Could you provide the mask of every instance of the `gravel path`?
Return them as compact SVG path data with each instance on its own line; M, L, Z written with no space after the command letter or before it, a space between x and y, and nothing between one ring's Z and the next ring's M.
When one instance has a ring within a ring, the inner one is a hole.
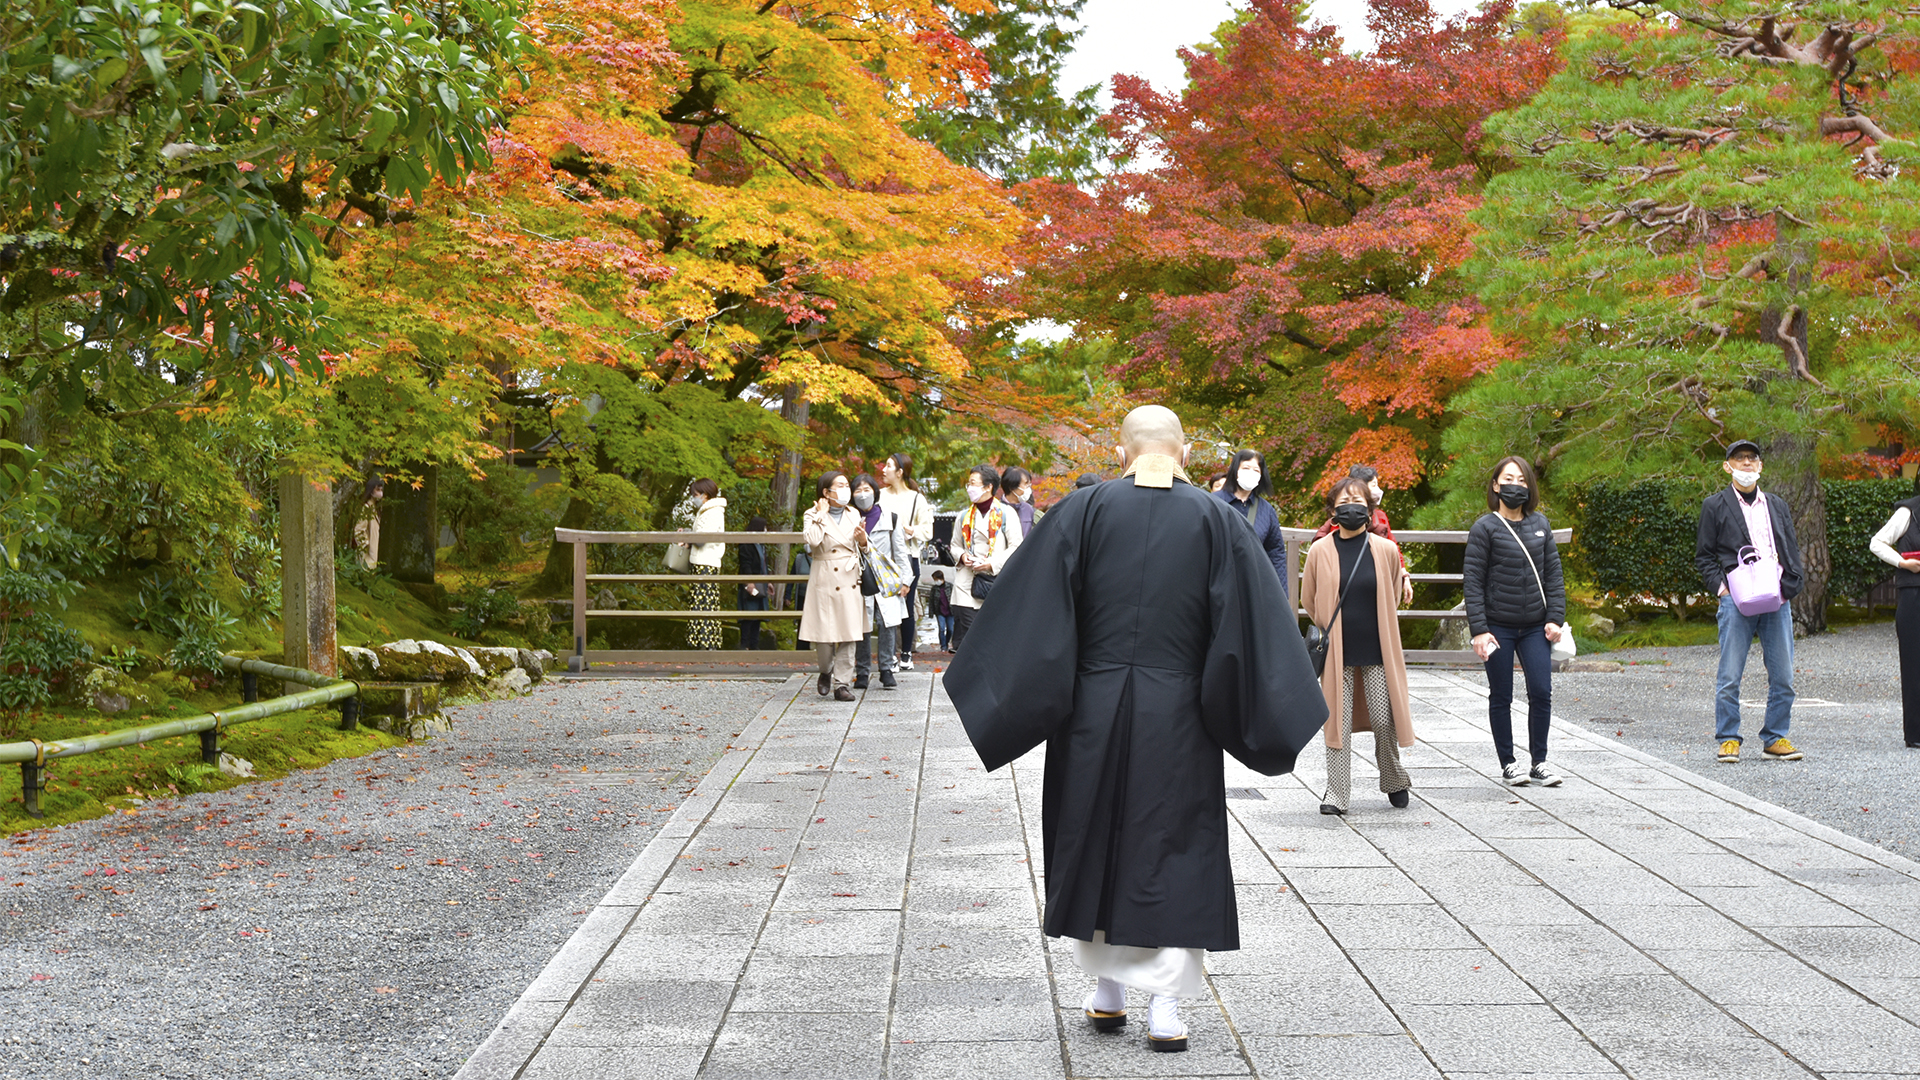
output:
M1765 671L1756 645L1749 661L1740 696L1754 705L1743 708L1743 761L1731 766L1715 761L1713 702L1718 646L1630 650L1595 655L1629 663L1621 674L1558 674L1554 680L1554 713L1667 760L1907 857L1920 857L1920 750L1906 750L1902 736L1896 645L1892 624L1880 622L1795 641L1796 703L1789 737L1807 756L1800 763L1761 760L1758 734L1765 695Z
M139 811L10 838L0 852L0 1009L9 1019L0 1041L0 1078L113 1078L452 1076L742 727L779 688L765 680L582 680L546 683L528 697L459 708L452 734L274 781L152 804Z

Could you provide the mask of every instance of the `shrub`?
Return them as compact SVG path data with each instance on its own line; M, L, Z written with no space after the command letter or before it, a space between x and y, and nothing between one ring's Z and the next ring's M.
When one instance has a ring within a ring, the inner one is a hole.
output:
M0 567L0 734L13 735L22 712L51 702L54 684L64 679L74 665L90 656L91 650L77 633L46 608L58 600L60 582L46 576Z
M143 581L127 613L134 627L152 630L172 640L174 645L167 658L168 665L179 671L218 673L221 669L219 658L238 627L238 622L214 597L204 594L190 594L182 580L158 571Z
M1890 566L1871 553L1868 546L1871 537L1890 517L1895 503L1914 495L1914 482L1905 479L1825 480L1829 550L1832 563L1830 594L1834 598L1852 600L1863 596L1893 572Z
M1575 552L1599 593L1627 605L1645 598L1672 608L1683 620L1690 601L1705 590L1694 561L1697 538L1698 506L1705 493L1700 482L1651 479L1627 484L1600 482L1589 486L1578 499L1579 517L1575 534Z
M509 591L473 586L456 593L451 599L452 605L461 609L453 624L455 632L471 640L477 640L480 632L520 615L519 600Z

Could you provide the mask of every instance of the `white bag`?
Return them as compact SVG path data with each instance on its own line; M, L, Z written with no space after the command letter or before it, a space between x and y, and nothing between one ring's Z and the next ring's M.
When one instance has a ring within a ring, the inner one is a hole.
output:
M667 546L665 557L665 565L670 572L686 574L691 572L690 548L688 544L682 543L672 543Z
M1577 656L1577 646L1569 622L1560 625L1560 640L1551 643L1550 659L1554 661L1570 661ZM1533 572L1543 600L1543 609L1550 609L1550 602L1545 592L1543 580L1528 551L1511 524L1504 516L1495 514L1507 528L1526 557Z

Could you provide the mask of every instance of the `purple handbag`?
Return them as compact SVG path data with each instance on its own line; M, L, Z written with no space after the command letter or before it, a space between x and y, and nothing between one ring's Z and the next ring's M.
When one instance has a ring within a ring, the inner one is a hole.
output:
M1782 569L1778 561L1762 558L1753 546L1741 547L1737 555L1740 563L1726 576L1729 593L1741 615L1756 616L1771 613L1780 609L1784 603L1780 584Z

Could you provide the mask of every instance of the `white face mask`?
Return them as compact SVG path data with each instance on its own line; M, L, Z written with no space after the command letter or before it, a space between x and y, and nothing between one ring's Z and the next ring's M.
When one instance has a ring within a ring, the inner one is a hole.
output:
M1734 469L1732 473L1733 482L1743 488L1756 486L1761 474L1759 469L1749 470Z
M831 502L835 505L844 506L848 503L850 496L850 488L842 485L835 485L829 489L828 495Z
M1261 472L1256 468L1241 468L1237 474L1237 480L1240 490L1251 492L1258 486L1261 480Z
M706 496L696 494L691 497L691 505L696 509L700 508L706 501Z
M1383 491L1377 483L1369 482L1369 490L1371 494L1375 505L1378 505L1383 497Z
M977 485L969 484L966 488L966 492L970 503L976 504L984 500L987 496L988 492L984 487Z

